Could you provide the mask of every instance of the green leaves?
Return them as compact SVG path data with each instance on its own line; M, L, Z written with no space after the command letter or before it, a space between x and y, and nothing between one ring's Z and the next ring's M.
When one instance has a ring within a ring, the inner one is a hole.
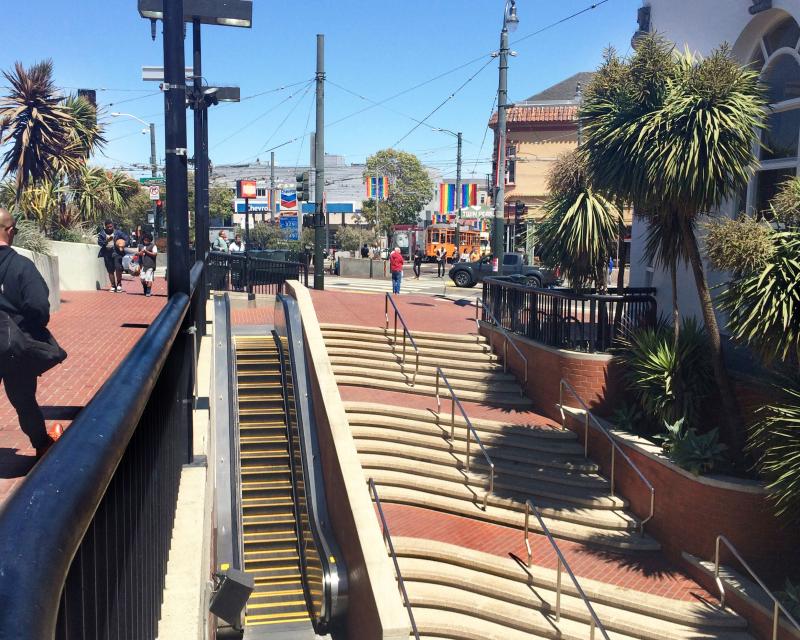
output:
M610 252L618 236L621 214L615 205L591 187L582 158L573 152L563 157L556 163L550 177L551 195L545 205L545 220L536 228L536 237L541 244L540 257L545 264L552 267L559 267L572 286L579 289L588 286L593 282L603 283Z
M670 460L679 466L695 475L710 473L716 467L725 461L726 445L720 443L718 429L714 429L704 434L698 434L694 428L685 428L683 418L672 424L665 422L666 433L655 437L662 442L662 447Z
M750 430L748 441L748 449L758 457L756 465L761 474L767 481L767 490L778 515L784 516L789 524L800 525L800 389L795 385L781 389L785 398L782 402L766 406L759 411L758 420Z
M734 339L752 348L768 362L775 359L796 364L800 358L800 231L796 230L771 234L771 251L765 256L763 267L743 274L729 284L727 289L718 298L720 309L728 313L728 327Z

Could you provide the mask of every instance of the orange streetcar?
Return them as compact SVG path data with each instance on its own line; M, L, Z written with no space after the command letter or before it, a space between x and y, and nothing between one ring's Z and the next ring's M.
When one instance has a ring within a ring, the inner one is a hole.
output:
M426 229L425 242L425 251L426 257L430 260L434 260L436 251L440 246L444 246L448 260L452 258L455 254L457 259L465 250L469 255L475 251L480 252L481 248L480 236L480 232L472 230L461 230L459 236L460 246L457 253L455 245L455 227L448 224L432 224Z

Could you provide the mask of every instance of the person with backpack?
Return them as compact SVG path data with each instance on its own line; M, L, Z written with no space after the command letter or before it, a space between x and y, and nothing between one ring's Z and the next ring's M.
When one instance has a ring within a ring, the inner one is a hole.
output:
M140 279L142 283L144 294L147 298L151 296L158 251L150 232L145 231L142 235L142 243L139 247L138 253L140 268Z
M36 452L37 459L41 458L56 440L46 430L44 416L36 398L38 376L64 360L67 356L46 328L50 318L49 291L46 283L31 260L16 253L12 248L16 228L15 221L8 210L0 207L0 381L4 385L9 401L16 411L20 427L29 439Z
M100 247L98 257L103 258L105 267L108 274L111 285L109 292L122 292L122 275L123 271L122 260L125 254L124 249L128 242L128 238L124 232L116 228L112 220L108 219L104 221L104 228L99 232L97 242ZM123 250L119 252L118 247L119 243L123 243Z

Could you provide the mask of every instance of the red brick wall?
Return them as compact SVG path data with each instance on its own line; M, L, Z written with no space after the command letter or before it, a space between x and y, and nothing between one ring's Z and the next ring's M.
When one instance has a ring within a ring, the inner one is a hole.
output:
M552 419L561 421L558 407L560 382L562 378L568 381L592 410L601 415L607 415L620 389L616 368L609 355L601 354L586 354L552 349L521 337L513 336L514 341L528 360L528 379L526 387L527 394L533 401L538 412ZM525 377L524 364L514 349L509 347L508 364L522 384ZM495 352L502 354L503 336L483 324L480 332L488 338L494 333ZM565 396L565 404L573 406L577 404Z

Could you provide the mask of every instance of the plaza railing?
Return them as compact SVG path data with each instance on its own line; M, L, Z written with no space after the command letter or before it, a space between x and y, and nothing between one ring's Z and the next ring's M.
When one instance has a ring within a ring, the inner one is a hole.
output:
M116 640L123 639L150 640L156 638L182 466L192 459L192 391L195 353L191 311L195 297L202 297L201 266L192 269L192 293L173 295L125 359L42 460L37 463L0 511L0 639L53 640Z
M259 294L277 295L285 292L285 284L287 280L298 280L308 287L308 263L303 261L286 261L263 257L257 253L236 253L210 252L208 258L208 287L213 291L223 291L244 292L252 295Z
M518 346L511 338L509 334L497 320L491 310L483 306L480 300L476 299L475 303L476 309L475 321L478 329L478 337L480 340L480 322L481 314L491 322L504 339L503 346L503 368L504 372L508 372L508 348L510 344L517 354L517 357L523 365L524 375L524 383L520 388L520 395L524 395L524 390L527 386L529 378L529 373L528 360ZM494 332L490 332L488 339L492 351L494 351Z
M394 325L392 347L395 354L397 356L398 334L398 321L402 331L401 371L405 376L406 365L407 341L415 352L415 366L411 384L413 388L419 369L419 363L420 351L403 317L391 295L387 292L385 295L385 325L384 329L387 335L389 331L389 307L391 303L393 311Z
M638 329L655 326L657 318L657 304L653 295L654 289L626 289L619 295L614 288L606 294L587 292L580 293L567 289L545 289L514 282L509 278L496 277L484 280L482 298L484 313L482 319L512 332L552 347L587 352L604 352L609 350L616 340L627 338Z

